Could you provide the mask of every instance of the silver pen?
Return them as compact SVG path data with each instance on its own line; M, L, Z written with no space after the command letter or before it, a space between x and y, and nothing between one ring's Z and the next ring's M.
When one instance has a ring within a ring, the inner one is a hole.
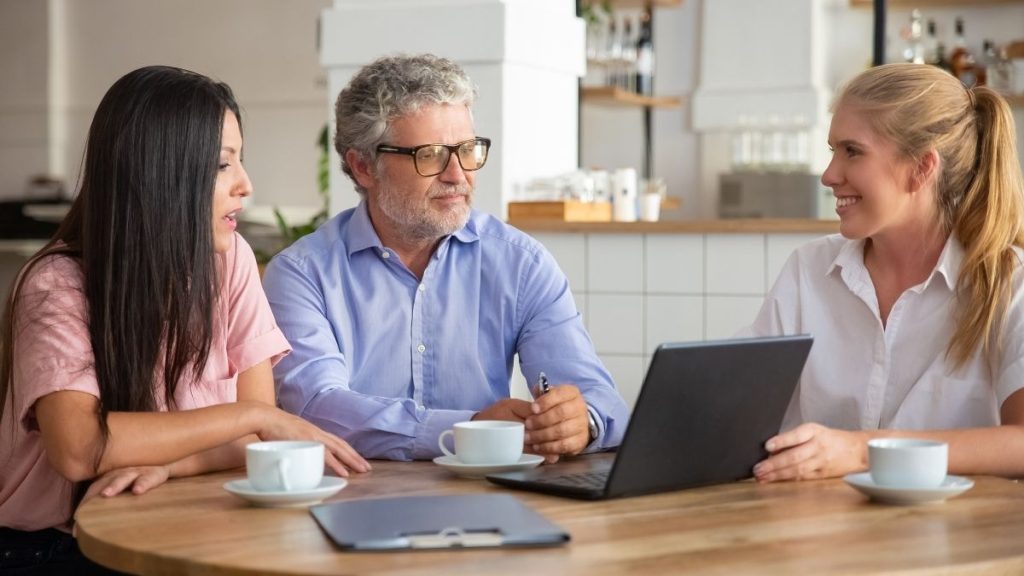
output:
M540 372L538 380L538 388L541 395L546 394L550 389L550 385L546 376L544 372Z

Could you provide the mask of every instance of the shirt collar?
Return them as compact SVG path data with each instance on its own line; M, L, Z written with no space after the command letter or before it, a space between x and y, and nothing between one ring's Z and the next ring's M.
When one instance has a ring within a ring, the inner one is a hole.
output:
M934 272L942 274L947 286L950 291L954 291L959 273L964 254L964 250L962 245L952 232L948 238L945 246L940 256Z
M370 220L365 198L364 197L356 207L345 233L345 242L348 257L359 251L374 248L383 249L383 246Z
M355 210L345 233L345 240L348 256L363 250L375 248L379 251L385 249L373 226L369 216L367 204L365 198L360 201ZM479 240L479 235L476 226L475 210L472 210L466 225L442 241L435 253L435 258L441 257L442 253L447 251L450 238L454 238L465 244L471 243Z
M964 253L963 247L955 235L951 233L948 238L933 270L926 281L922 284L922 288L929 286L936 274L942 275L948 290L955 291L957 278ZM853 241L849 241L844 244L826 272L826 276L831 274L838 269L846 268L853 269L864 269L863 257L865 240L860 239Z

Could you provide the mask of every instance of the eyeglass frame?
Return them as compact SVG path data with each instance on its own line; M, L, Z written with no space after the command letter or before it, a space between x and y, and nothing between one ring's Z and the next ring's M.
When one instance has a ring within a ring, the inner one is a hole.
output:
M414 168L419 175L425 177L432 177L443 173L447 168L450 163L451 157L456 156L461 169L466 172L476 171L483 167L489 157L489 151L491 144L491 139L484 137L474 137L476 138L466 140L453 144L430 143L420 145L413 147L400 147L387 144L379 144L376 148L377 153L386 153L412 156L414 163ZM418 164L417 156L418 150L433 146L439 146L448 150L449 156L441 170L432 174L423 174L420 170ZM463 145L470 142L477 144L481 143L485 144L487 153L482 164L475 168L471 168L467 169L462 163L461 158L458 153L458 149Z

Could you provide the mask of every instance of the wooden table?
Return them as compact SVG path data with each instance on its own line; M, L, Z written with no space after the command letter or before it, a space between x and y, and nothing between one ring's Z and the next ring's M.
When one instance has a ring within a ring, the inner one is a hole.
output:
M256 508L223 490L222 483L245 475L240 471L175 480L146 495L92 499L77 512L79 545L88 557L113 568L140 574L364 574L409 575L442 574L513 574L517 576L627 574L857 574L884 573L1003 574L1024 572L1024 486L1010 480L980 477L971 491L943 503L909 507L875 504L839 480L763 485L747 482L601 502L583 502L523 492L513 493L572 534L570 544L554 548L368 553L338 552L305 509ZM503 491L485 481L458 478L429 462L406 463L374 462L374 472L355 478L331 500L389 496Z

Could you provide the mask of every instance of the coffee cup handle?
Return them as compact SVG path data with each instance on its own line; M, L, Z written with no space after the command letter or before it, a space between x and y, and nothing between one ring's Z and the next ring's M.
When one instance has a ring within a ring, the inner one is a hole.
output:
M452 452L445 446L444 440L447 435L453 435L454 431L450 429L441 433L438 438L438 444L441 451L446 455L453 458L457 456Z
M288 476L289 460L283 459L278 461L277 470L279 476L280 484L283 487L284 491L291 491L292 487L289 481Z

